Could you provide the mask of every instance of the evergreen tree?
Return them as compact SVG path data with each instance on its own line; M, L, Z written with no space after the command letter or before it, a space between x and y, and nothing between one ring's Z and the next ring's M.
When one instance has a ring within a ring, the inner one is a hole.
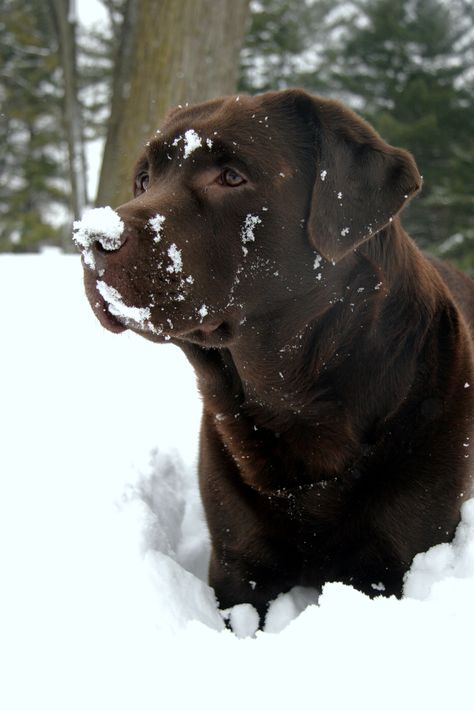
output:
M254 93L285 88L298 85L310 87L322 93L327 87L322 61L322 55L328 33L332 30L328 19L335 3L330 0L259 0L251 3L251 20L241 54L239 90L249 93Z
M408 228L422 246L454 256L466 267L474 268L474 154L474 79L472 69L473 15L465 1L451 0L450 4L437 0L360 0L353 9L353 14L339 38L338 45L328 51L328 58L333 67L331 81L337 93L360 110L388 141L412 151L424 177L424 187L421 197L411 204L405 220Z
M47 13L42 6L27 0L3 0L4 19L0 27L0 96L2 108L0 130L0 250L29 251L41 244L59 239L58 226L68 198L64 167L66 163L63 143L58 137L58 125L60 121L60 100L57 49Z
M241 87L251 92L297 85L315 92L342 99L366 117L389 142L412 150L424 176L424 191L406 210L404 222L421 246L450 257L466 268L474 270L474 7L472 0L349 0L337 3L278 0L261 0L252 4L252 22L242 55Z
M43 4L28 0L2 0L4 13L0 27L0 172L0 251L35 251L43 245L57 244L72 250L70 235L73 216L81 211L85 199L83 153L83 141L105 137L109 113L114 59L125 0L105 0L110 20L110 30L79 32L77 51L79 70L71 79L71 71L76 72L75 49L72 53L72 65L65 67L65 56L77 39L64 32L65 21L75 18L67 13L67 4L61 0ZM73 177L71 166L81 172ZM72 177L77 178L75 187Z

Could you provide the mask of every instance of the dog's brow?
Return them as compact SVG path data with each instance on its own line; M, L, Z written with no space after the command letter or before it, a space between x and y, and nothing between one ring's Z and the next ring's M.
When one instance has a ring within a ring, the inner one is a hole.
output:
M150 163L156 168L166 164L169 160L170 153L170 149L166 142L161 139L154 139L147 144L146 154Z
M221 166L227 163L231 163L243 169L248 170L247 160L246 162L240 154L238 142L234 142L226 141L213 135L203 142L203 152L202 157L205 156L208 161ZM146 155L151 166L152 165L156 171L162 169L169 165L170 161L177 153L176 132L169 138L161 137L153 139L148 145L146 151Z
M218 159L223 160L232 160L239 157L238 146L237 142L230 144L226 142L221 139L213 139L212 144L212 152L214 156Z

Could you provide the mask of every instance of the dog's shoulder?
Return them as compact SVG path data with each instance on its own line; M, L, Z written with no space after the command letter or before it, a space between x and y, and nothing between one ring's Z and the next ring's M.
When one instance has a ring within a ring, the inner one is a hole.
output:
M472 335L474 336L474 281L468 276L450 263L441 260L429 254L425 254L425 256L435 269L442 279L451 296L463 315L470 329Z

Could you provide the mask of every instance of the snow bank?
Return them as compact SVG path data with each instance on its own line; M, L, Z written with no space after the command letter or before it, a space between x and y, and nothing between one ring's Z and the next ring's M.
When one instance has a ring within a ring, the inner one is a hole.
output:
M371 600L344 584L329 584L320 592L297 587L271 604L265 632L255 632L255 614L250 606L238 606L229 612L240 638L226 629L205 578L210 547L196 483L196 456L200 409L193 374L180 352L171 346L157 346L130 334L112 335L100 327L84 298L79 258L50 255L41 257L0 257L0 302L2 310L2 405L0 410L2 495L0 499L2 598L0 613L2 675L0 707L11 711L36 709L63 710L195 709L316 708L331 710L469 709L472 704L472 640L474 636L474 501L467 501L455 540L417 557L406 580L406 597L400 601L381 597Z
M433 547L425 553L417 555L405 580L404 592L405 596L423 600L427 599L442 581L448 581L454 578L474 578L474 498L464 504L461 511L461 520L452 543L444 543Z

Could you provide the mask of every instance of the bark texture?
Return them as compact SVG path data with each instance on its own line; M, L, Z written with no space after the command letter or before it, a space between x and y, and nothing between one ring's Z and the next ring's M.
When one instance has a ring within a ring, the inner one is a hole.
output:
M86 167L81 116L81 109L78 97L76 30L75 5L74 0L50 0L49 5L58 41L64 80L63 117L69 156L69 173L71 188L71 209L75 218L80 218L87 201Z
M249 0L155 0L129 0L126 8L120 53L117 59L112 112L99 184L97 204L115 206L130 198L133 165L149 136L158 129L167 111L178 104L195 103L235 91L237 80L240 50L245 32L249 8Z

